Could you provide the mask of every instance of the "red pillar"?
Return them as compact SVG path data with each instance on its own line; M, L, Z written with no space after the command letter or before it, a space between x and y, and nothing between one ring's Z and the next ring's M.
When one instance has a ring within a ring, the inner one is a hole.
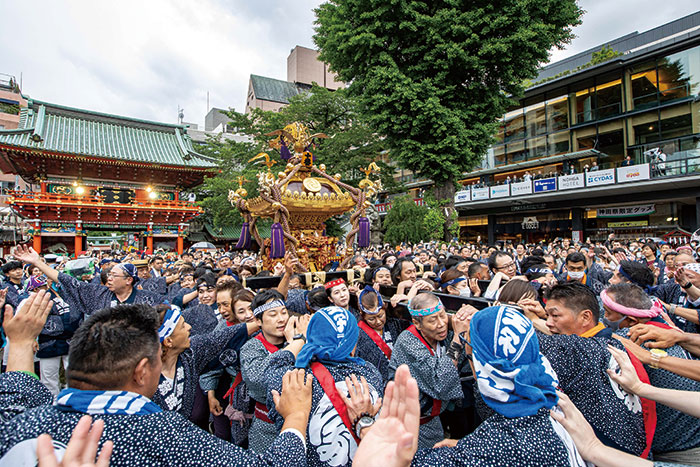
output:
M178 255L182 255L184 250L184 224L179 224L178 226L177 247L177 253ZM176 198L177 196L177 191L176 193Z
M47 185L46 181L41 180L43 181L40 182L41 188L41 193L46 193L47 191Z
M76 260L82 252L82 221L76 221L75 233L74 242L74 251Z
M153 225L152 223L148 223L147 228L147 232L146 234L147 236L146 241L147 239L146 253L150 255L151 254L153 253Z
M33 244L33 248L37 253L41 253L41 246L42 242L41 237L41 232L40 221L35 219L34 223Z

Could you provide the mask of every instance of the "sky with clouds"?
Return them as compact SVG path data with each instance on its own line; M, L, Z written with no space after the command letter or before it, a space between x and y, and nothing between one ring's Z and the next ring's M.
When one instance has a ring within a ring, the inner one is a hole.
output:
M250 73L286 80L286 57L295 45L312 47L314 9L322 0L68 0L58 1L23 0L0 2L0 15L5 19L0 30L0 72L21 77L24 93L37 99L75 107L165 122L176 122L178 106L184 108L185 120L202 125L207 111L207 91L211 107L244 109ZM580 4L586 12L582 25L576 28L577 38L564 50L553 50L552 60L561 59L636 30L641 32L697 11L697 0L675 0L662 5L652 0L580 0Z

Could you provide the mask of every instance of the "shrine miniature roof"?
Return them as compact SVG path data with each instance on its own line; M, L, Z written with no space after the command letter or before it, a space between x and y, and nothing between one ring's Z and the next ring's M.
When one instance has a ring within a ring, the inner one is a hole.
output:
M132 162L205 169L216 167L216 160L198 153L194 150L191 138L187 135L185 126L155 122L72 108L30 99L27 107L20 110L20 120L18 129L10 130L0 130L0 144L20 148Z

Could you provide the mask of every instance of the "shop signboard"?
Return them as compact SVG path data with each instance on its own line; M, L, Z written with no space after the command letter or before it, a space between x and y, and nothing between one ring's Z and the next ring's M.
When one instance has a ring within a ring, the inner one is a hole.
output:
M455 193L454 201L457 203L467 202L471 200L471 193L469 189L465 189L467 190L462 190Z
M584 179L584 174L575 174L571 175L562 176L558 177L558 184L559 190L564 190L578 188L585 188Z
M639 221L628 221L614 222L610 222L607 224L609 228L614 228L635 227L648 226L648 220L641 220Z
M549 178L537 180L534 181L534 192L536 193L547 192L556 190L556 177L551 177L553 178Z
M635 165L617 168L617 177L618 183L621 183L642 180L650 180L650 175L649 164L639 164Z
M600 218L625 217L632 217L648 215L655 212L655 204L646 204L644 205L639 205L616 207L601 208L597 210L597 217Z
M533 192L532 181L522 181L524 182L512 183L510 185L511 196L515 196L527 194L531 194Z
M509 184L504 184L506 185L502 185L494 186L490 187L490 196L492 199L495 198L500 198L507 197L510 195Z
M521 225L524 230L535 230L539 228L539 223L536 217L524 217L524 218Z
M612 184L615 182L615 169L606 169L608 170L591 171L586 172L586 186L599 186L603 185Z
M487 187L483 188L472 188L472 193L471 191L473 201L480 200L484 200L489 199L489 189L490 188Z

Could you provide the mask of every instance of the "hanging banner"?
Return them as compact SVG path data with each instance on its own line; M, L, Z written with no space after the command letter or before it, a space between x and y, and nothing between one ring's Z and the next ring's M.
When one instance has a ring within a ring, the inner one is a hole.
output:
M635 227L648 226L648 221L646 220L643 220L639 221L630 221L612 222L608 222L607 227L612 228Z
M493 198L500 198L507 197L510 195L509 184L504 184L506 185L499 185L490 187L490 197Z
M649 164L639 164L635 165L617 168L617 177L618 183L621 183L642 180L650 180L650 175Z
M556 191L556 177L551 177L553 178L542 179L534 181L534 192L536 193L552 191Z
M578 188L585 188L584 179L584 174L575 174L571 175L562 176L558 177L558 184L559 190L562 190Z
M455 195L454 199L455 203L459 203L471 201L471 193L469 189L459 191L455 193Z
M532 183L531 181L522 181L524 182L512 183L510 185L511 196L515 196L527 194L532 194L533 190Z
M609 169L590 172L589 170L586 174L586 186L597 186L611 184L615 183L615 169Z
M489 199L489 188L472 188L471 192L473 201L480 200L484 200Z
M655 204L644 204L646 205L641 205L618 207L601 208L597 210L597 217L601 218L620 217L632 217L648 215L655 212Z

